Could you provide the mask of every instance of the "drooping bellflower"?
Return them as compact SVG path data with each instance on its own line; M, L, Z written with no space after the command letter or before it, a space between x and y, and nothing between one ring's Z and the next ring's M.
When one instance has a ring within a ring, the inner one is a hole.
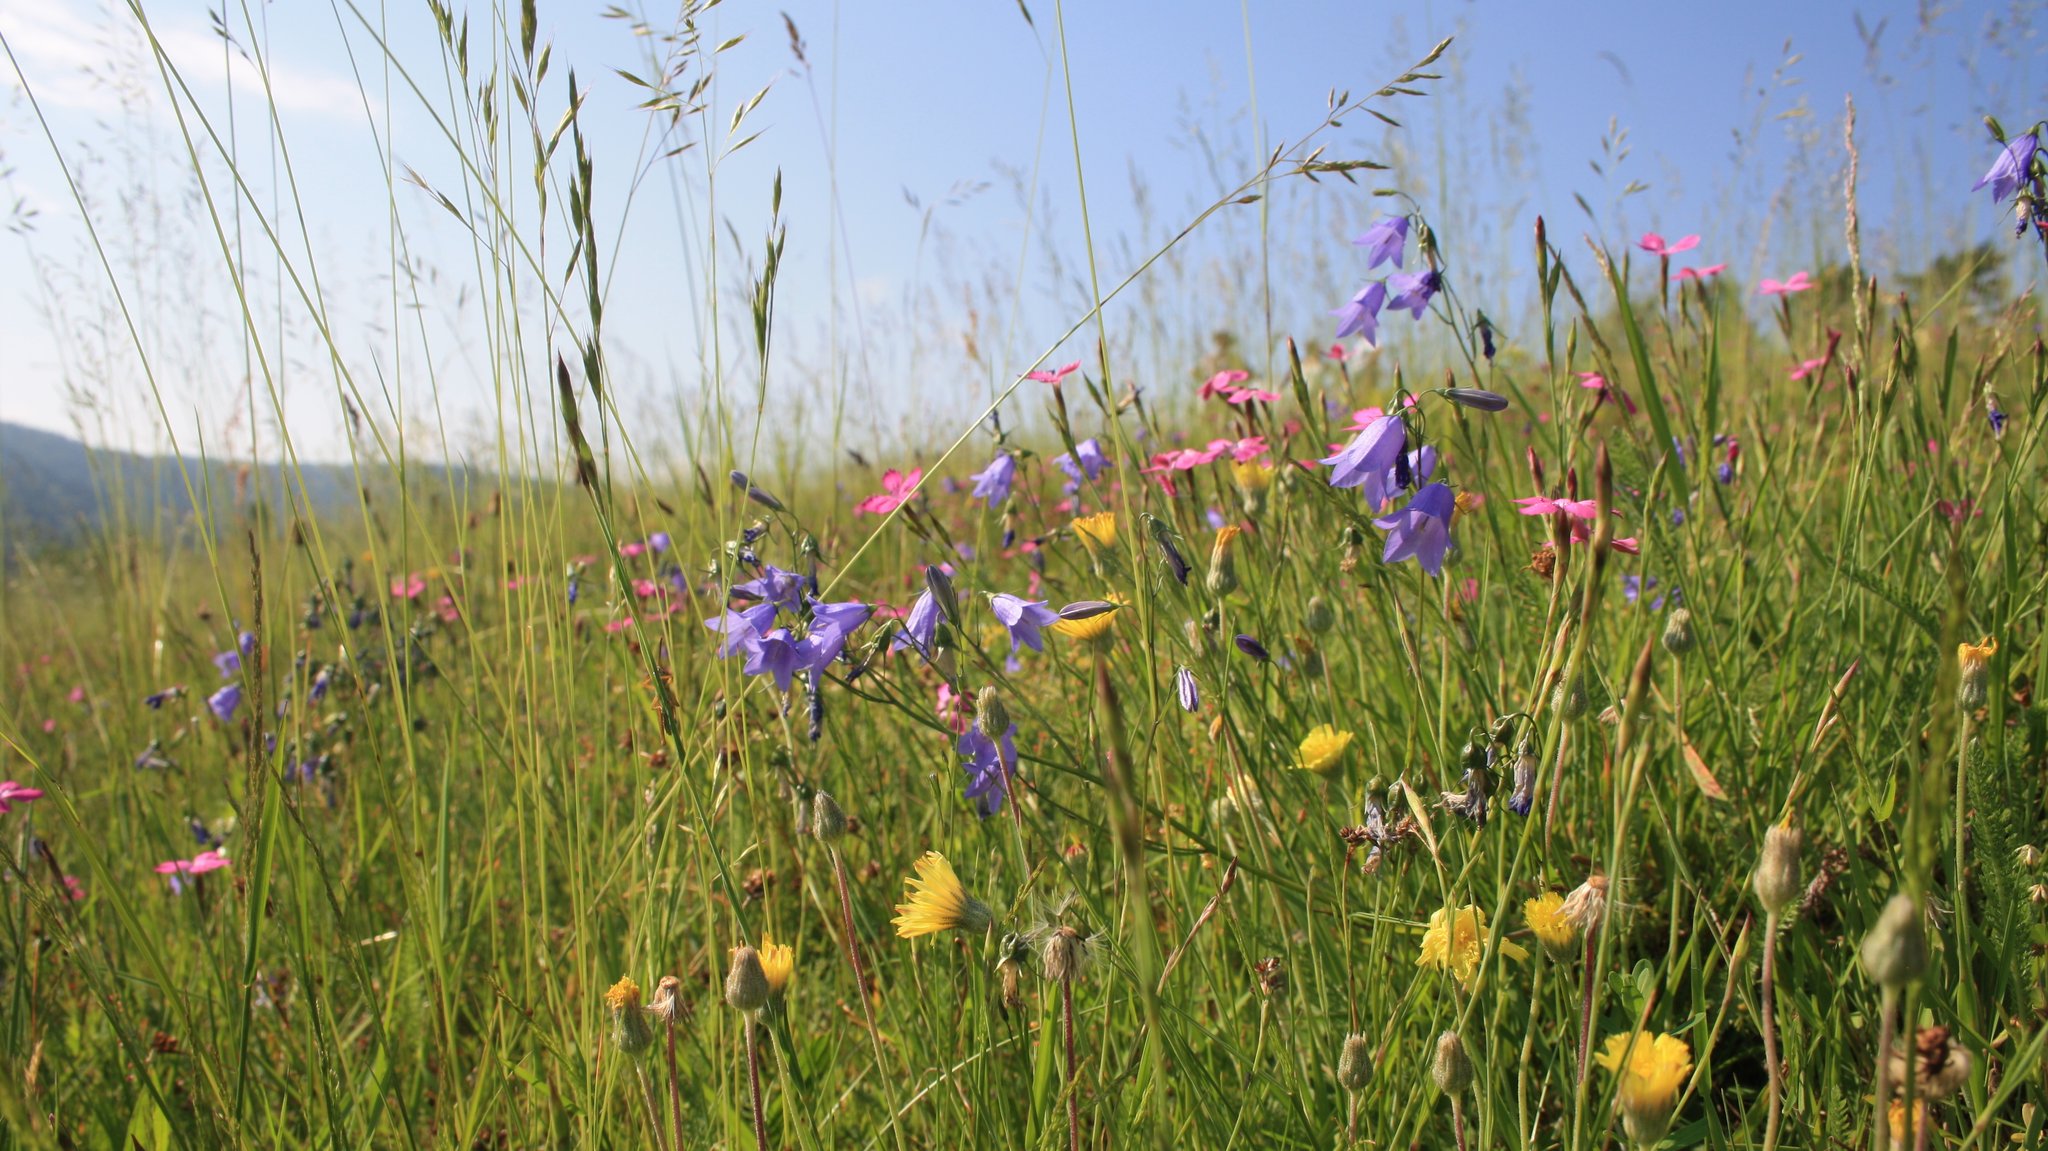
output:
M2031 166L2040 141L2034 132L2029 132L2012 138L2006 145L1990 169L1972 187L1972 192L1990 185L1996 203L2001 203L2010 198L2030 178Z
M1421 488L1409 502L1398 511L1374 521L1375 525L1389 532L1382 561L1390 564L1415 557L1426 572L1432 576L1440 574L1443 562L1450 545L1450 524L1455 508L1455 495L1445 483L1433 482Z
M1103 452L1098 438L1090 438L1076 444L1074 452L1061 454L1053 460L1054 465L1069 477L1069 482L1062 486L1064 492L1071 495L1078 492L1084 478L1092 482L1111 462Z
M1412 317L1419 320L1441 286L1441 275L1432 268L1418 272L1397 274L1389 277L1387 282L1388 290L1392 293L1387 302L1388 307L1395 310L1408 310Z
M1334 455L1317 461L1333 469L1330 479L1331 486L1341 488L1362 488L1369 507L1375 510L1388 499L1387 477L1403 454L1406 443L1405 425L1401 416L1387 413L1371 421L1350 444Z
M1367 269L1371 270L1383 263L1390 262L1397 267L1403 266L1403 249L1409 229L1409 220L1404 216L1387 216L1381 218L1352 243L1367 248Z
M969 477L975 482L972 491L973 498L984 500L991 508L1009 499L1017 465L1013 454L1005 452L999 454L980 472Z
M1059 614L1046 606L1045 601L1030 601L1004 592L990 596L991 611L1009 634L1012 644L1011 653L1015 653L1020 645L1036 651L1043 651L1040 629L1060 620Z
M1335 338L1342 340L1357 334L1370 346L1377 346L1378 317L1387 300L1387 289L1384 283L1376 281L1363 286L1348 302L1329 313L1338 318L1339 323Z
M967 778L963 797L975 804L984 818L1000 811L1006 795L1005 763L1016 764L1016 754L1014 745L1015 723L1010 724L1001 737L1000 743L983 733L978 721L956 742L956 749L963 758L962 766Z

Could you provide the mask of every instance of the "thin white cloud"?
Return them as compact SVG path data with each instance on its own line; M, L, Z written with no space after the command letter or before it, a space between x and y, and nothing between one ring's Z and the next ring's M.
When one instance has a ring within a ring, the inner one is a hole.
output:
M24 79L44 106L108 114L124 106L123 95L153 101L161 99L156 71L147 54L141 30L125 7L86 0L0 0L0 28ZM269 82L239 44L225 47L210 25L182 17L152 17L151 26L166 57L195 95L203 99L221 95L230 85L237 96L271 100L282 113L356 118L362 115L365 100L356 83L346 73L304 61L266 59ZM0 68L0 79L13 80L9 69Z

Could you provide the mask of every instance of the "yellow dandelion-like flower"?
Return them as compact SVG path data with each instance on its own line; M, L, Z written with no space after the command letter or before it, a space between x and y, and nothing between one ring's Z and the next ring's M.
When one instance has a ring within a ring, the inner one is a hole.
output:
M607 1006L614 1011L623 1011L639 1005L641 1001L641 990L637 983L629 977L623 977L608 989L604 997Z
M1525 921L1544 949L1552 958L1561 959L1569 957L1578 942L1579 934L1577 927L1564 912L1564 897L1555 891L1547 891L1526 901L1523 908Z
M1999 643L1995 637L1986 636L1977 644L1965 642L1958 645L1958 660L1966 672L1980 667L1999 651Z
M780 996L785 991L794 973L794 953L789 945L775 943L764 935L759 950L759 958L772 994Z
M1903 1100L1895 1098L1888 1104L1887 1117L1891 1147L1897 1151L1901 1151L1914 1145L1918 1129L1926 1124L1926 1103L1924 1099L1915 1099L1913 1122L1908 1124L1906 1107Z
M1107 549L1115 546L1117 539L1117 520L1114 511L1106 511L1089 516L1076 518L1072 523L1072 528L1091 549Z
M1275 476L1275 469L1269 464L1254 461L1252 462L1232 462L1231 471L1234 482L1239 489L1246 492L1263 492L1271 486Z
M1984 706L1988 697L1989 662L2000 648L1995 637L1986 636L1979 644L1961 643L1958 648L1959 679L1958 686L1958 702L1968 711Z
M1063 619L1048 626L1051 631L1070 638L1086 642L1106 640L1110 634L1121 605L1117 605L1108 610L1079 619Z
M1452 913L1441 907L1433 912L1423 938L1417 965L1438 967L1449 972L1462 984L1469 984L1476 974L1482 958L1487 935L1485 913L1475 906L1467 905ZM1500 950L1503 955L1518 960L1527 958L1529 952L1510 941L1502 940Z
M892 921L900 938L911 938L954 929L977 931L985 929L993 919L988 908L967 893L947 859L939 853L928 851L914 863L915 876L905 878L906 901L896 907L897 917Z
M1298 768L1326 775L1334 771L1354 738L1353 733L1338 729L1327 723L1314 728L1302 740L1297 750L1296 764Z
M1619 1033L1608 1037L1594 1061L1616 1076L1616 1106L1622 1111L1630 1134L1643 1146L1653 1146L1667 1131L1678 1096L1693 1067L1690 1049L1686 1042L1669 1034Z

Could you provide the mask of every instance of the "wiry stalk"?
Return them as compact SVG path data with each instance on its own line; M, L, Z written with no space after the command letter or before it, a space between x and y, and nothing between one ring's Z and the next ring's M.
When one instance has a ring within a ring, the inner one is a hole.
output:
M1078 1068L1076 1060L1076 1050L1072 984L1071 980L1062 980L1060 984L1062 995L1062 1016L1063 1038L1067 1079L1067 1111L1070 1151L1080 1151L1081 1141L1078 1099Z
M744 1025L752 1110L752 1120L758 1151L768 1151L769 1146L766 1132L760 1074L760 1060L756 1020L750 1012Z
M664 1029L670 1115L672 1151L683 1151L684 1145L683 1128L683 1107L676 1049L675 1020L672 1011L667 1018Z
M1780 923L1780 915L1771 912L1766 919L1761 966L1761 1015L1760 1022L1768 1082L1768 1108L1763 1151L1776 1151L1782 1118L1784 1083L1783 1065L1778 1051L1775 1024L1775 945Z

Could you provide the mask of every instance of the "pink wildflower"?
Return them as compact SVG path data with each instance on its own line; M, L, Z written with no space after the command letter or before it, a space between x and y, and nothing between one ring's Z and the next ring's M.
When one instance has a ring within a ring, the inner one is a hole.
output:
M904 474L893 468L885 472L882 480L884 492L861 501L854 509L856 514L887 514L893 512L912 496L920 483L923 475L921 467Z

